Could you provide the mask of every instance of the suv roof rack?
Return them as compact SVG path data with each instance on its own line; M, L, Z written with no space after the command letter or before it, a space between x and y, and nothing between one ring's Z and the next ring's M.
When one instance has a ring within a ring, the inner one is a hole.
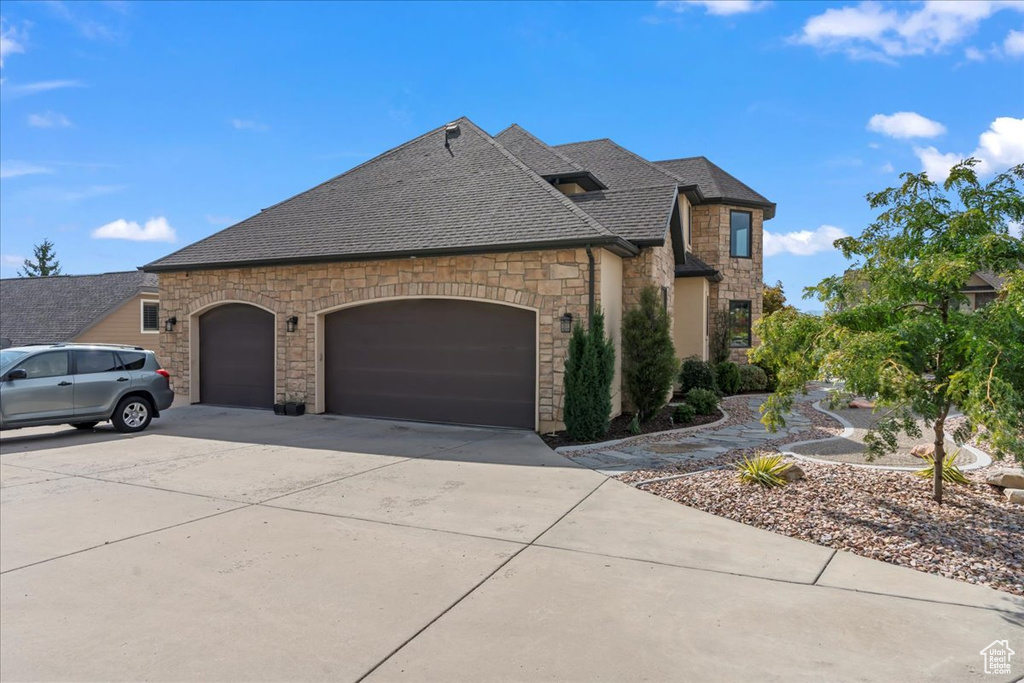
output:
M60 342L56 343L49 343L31 344L25 346L45 346L62 347L85 346L94 346L136 350L145 351L145 347L127 344L105 343L75 342Z

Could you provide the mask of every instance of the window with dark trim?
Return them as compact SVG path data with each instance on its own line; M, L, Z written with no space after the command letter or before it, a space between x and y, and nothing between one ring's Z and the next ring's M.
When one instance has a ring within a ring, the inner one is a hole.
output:
M159 332L159 302L151 301L142 301L142 332Z
M747 348L751 346L751 301L734 301L729 301L729 314L728 318L729 332L729 345L733 348Z
M734 258L751 258L752 246L752 212L732 210L730 214L730 256Z

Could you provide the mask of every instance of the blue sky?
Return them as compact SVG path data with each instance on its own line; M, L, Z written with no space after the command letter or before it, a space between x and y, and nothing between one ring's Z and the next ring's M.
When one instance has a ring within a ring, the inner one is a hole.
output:
M991 174L1024 159L1024 4L995 2L879 3L741 2L718 3L245 3L3 2L0 50L0 273L8 278L44 236L54 241L65 273L87 273L135 268L293 195L432 128L465 114L493 134L515 121L551 144L608 137L652 160L704 154L778 204L777 218L767 223L766 281L782 280L791 301L812 310L816 302L798 302L800 289L845 266L829 244L837 234L858 232L873 218L863 195L898 182L898 172L928 170L939 177L957 157L978 154Z

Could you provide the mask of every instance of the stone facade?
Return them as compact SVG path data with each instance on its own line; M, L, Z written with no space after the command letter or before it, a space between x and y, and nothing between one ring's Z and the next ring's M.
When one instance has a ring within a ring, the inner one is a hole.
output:
M675 259L670 235L667 235L664 246L643 248L638 256L623 260L623 313L627 312L639 305L640 291L646 286L652 284L660 288L667 288L668 311L673 312L675 268Z
M577 319L586 319L588 299L588 258L584 248L411 259L268 266L160 273L161 320L174 316L179 321L173 332L160 332L162 361L171 373L178 393L189 394L194 372L198 373L197 315L219 304L236 301L254 304L277 314L277 360L276 387L277 401L303 399L315 409L323 409L315 404L317 368L317 316L352 303L402 297L448 297L469 298L523 306L538 311L539 332L538 369L538 428L544 432L562 427L563 366L569 335L561 333L558 318L567 311ZM624 264L640 261L642 272L663 272L662 258L645 252L643 257L624 260ZM297 331L288 334L284 320L292 315L298 317ZM596 278L599 283L603 250L595 249ZM600 287L595 296L600 304Z
M693 206L692 251L701 259L721 272L723 277L722 282L710 284L709 301L711 314L709 337L713 341L718 333L715 311L722 310L728 311L729 300L750 300L752 321L760 319L762 311L763 277L763 210L723 204L706 204ZM752 213L751 229L752 233L751 258L730 258L730 213L734 210ZM747 348L736 348L731 350L731 360L738 363L747 363ZM760 342L752 335L752 346Z

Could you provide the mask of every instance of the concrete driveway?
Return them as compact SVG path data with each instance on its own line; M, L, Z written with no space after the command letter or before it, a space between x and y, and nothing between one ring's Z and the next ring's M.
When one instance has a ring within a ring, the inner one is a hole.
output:
M371 681L820 680L892 681L1016 680L1024 671L1024 602L1005 594L890 566L734 523L643 493L562 458L529 433L318 416L287 418L260 412L195 406L172 409L140 436L46 428L4 433L0 447L0 674L4 681L41 680ZM985 675L980 650L995 640L1006 640L1019 653L1009 676Z

